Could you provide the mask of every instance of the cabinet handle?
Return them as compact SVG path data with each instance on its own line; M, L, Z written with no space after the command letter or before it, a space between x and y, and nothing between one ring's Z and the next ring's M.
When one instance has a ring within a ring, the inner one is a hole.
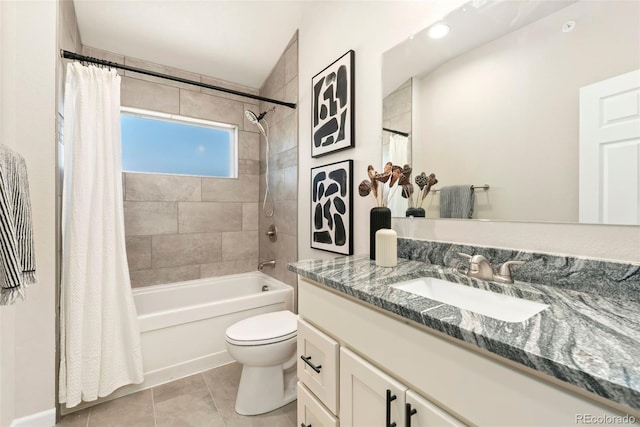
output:
M312 427L312 426L311 424L307 425L303 423L301 423L301 427Z
M301 354L301 359L317 373L320 373L320 371L322 367L321 365L315 365L309 360L311 360L311 356L306 357L302 355Z
M391 423L391 402L397 399L397 396L391 394L391 390L387 389L386 392L386 427L396 427L396 422Z
M411 427L411 417L418 412L416 409L412 407L410 403L406 403L405 408L405 427Z

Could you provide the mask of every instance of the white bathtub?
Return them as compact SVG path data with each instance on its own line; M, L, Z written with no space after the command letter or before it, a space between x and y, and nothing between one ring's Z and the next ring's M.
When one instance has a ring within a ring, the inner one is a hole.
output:
M283 310L291 310L293 306L293 288L260 272L247 273L139 288L133 290L139 322L145 375L145 388L177 378L225 364L233 360L228 354L225 345L225 330L235 322L262 313ZM267 285L268 291L261 290Z
M226 329L235 322L262 313L283 310L293 310L293 288L260 272L253 272L132 289L139 322L145 377L143 384L124 386L105 398L69 409L63 408L63 415L108 400L162 384L172 380L190 375L228 363L233 360L227 352L224 339ZM269 290L263 291L265 285Z

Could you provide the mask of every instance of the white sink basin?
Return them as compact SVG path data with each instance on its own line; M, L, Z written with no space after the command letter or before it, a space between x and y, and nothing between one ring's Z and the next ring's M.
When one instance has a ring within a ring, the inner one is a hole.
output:
M393 285L392 287L466 310L507 322L521 322L549 307L548 305L463 285L435 278L425 277Z

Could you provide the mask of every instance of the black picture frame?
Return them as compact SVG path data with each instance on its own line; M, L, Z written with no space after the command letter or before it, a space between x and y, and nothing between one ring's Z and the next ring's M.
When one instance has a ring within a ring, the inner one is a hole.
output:
M346 255L353 255L353 160L345 160L317 167L311 168L311 200L310 227L311 233L310 238L311 248Z
M315 158L346 149L353 148L355 143L355 53L352 49L343 55L312 78L311 133L311 156Z

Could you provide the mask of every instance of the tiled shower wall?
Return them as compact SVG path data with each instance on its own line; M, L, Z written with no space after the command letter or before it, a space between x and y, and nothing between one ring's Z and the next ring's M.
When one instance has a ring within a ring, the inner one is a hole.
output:
M275 268L264 268L264 272L296 288L297 284L297 276L287 270L287 263L297 261L297 211L298 119L297 110L282 106L276 106L276 110L265 117L269 125L270 154L269 159L269 184L275 207L273 218L266 218L262 211L262 203L265 191L266 157L266 142L261 135L260 156L261 165L260 176L259 237L260 243L260 260L276 260ZM298 39L296 33L260 90L260 95L298 104ZM275 224L278 230L278 240L272 243L265 234L271 224ZM273 104L260 102L260 112L273 108Z
M256 127L245 119L244 109L258 110L257 101L220 92L121 70L121 105L238 125L239 132L239 179L227 179L134 173L124 173L124 208L126 241L132 286L136 287L251 271L256 270L258 259L258 203L260 160L259 136ZM254 94L259 90L231 84L208 77L138 60L84 46L83 54L129 65Z

